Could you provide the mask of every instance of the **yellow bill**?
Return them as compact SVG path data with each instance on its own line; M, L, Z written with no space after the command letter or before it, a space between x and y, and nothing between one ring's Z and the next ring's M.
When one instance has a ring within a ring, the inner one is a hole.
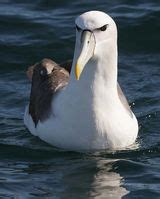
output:
M75 72L76 80L79 80L81 74L85 66L90 59L93 55L95 46L95 39L93 33L91 31L87 31L87 30L82 32L81 41L81 46L77 46L81 49L80 50L79 56L76 62L75 68Z

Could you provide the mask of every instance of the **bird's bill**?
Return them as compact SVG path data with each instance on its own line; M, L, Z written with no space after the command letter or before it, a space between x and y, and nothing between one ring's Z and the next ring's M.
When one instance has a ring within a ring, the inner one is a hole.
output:
M85 66L92 56L93 56L95 47L95 40L93 32L87 31L87 30L82 32L81 41L80 52L78 58L76 62L75 69L75 75L77 80L79 80L81 74Z

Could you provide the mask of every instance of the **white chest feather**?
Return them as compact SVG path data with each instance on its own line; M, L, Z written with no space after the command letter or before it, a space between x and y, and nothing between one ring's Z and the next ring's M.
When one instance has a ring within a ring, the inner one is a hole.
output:
M39 122L37 126L36 133L40 138L51 144L55 146L69 149L80 150L86 149L89 150L94 149L115 148L119 148L127 146L133 143L137 137L138 127L136 118L133 115L133 118L128 114L119 99L116 90L104 83L102 77L95 79L91 86L87 83L86 76L92 78L94 74L89 73L89 65L88 67L88 71L86 70L81 80L77 83L71 82L69 86L65 90L61 92L53 102L52 107L52 114L50 118L43 123ZM71 81L75 81L72 78Z

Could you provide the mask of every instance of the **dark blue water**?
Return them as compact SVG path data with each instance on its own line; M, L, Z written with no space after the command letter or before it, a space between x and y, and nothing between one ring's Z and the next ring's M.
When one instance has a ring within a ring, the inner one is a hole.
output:
M127 198L147 198L152 199L160 198L160 82L160 1L156 0L136 0L132 1L126 0L105 1L105 0L71 1L27 0L0 0L0 198L30 198L34 199L47 198L57 199L84 198L108 199ZM27 131L23 124L23 118L24 108L29 99L30 84L26 77L25 72L28 66L40 60L45 57L51 58L58 62L72 58L74 46L75 34L74 20L76 16L85 11L94 9L104 11L110 14L117 23L119 35L119 80L139 121L140 129L137 143L133 149L114 152L106 151L86 154L57 150L34 137Z

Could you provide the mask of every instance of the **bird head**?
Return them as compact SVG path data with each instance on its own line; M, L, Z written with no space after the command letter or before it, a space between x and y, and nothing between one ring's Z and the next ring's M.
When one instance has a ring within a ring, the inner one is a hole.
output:
M111 51L112 49L112 45L110 44L117 42L117 30L116 25L114 21L110 16L103 12L99 11L90 11L84 13L76 18L75 22L76 26L76 40L74 58L73 62L75 66L75 75L77 80L79 80L81 74L86 64L92 59L98 59L103 53L103 51Z

